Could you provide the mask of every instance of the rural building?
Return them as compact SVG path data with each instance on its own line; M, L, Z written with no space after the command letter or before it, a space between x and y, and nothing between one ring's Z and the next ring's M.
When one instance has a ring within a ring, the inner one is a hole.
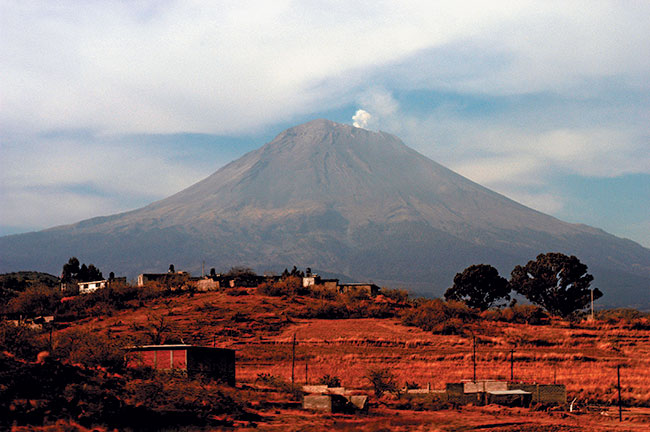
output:
M150 367L157 370L170 371L175 370L183 372L190 376L202 375L218 381L222 381L232 386L235 386L235 351L230 349L207 347L201 347L182 344L176 345L150 345L127 348L130 354L129 367Z
M447 400L454 403L482 405L492 403L515 406L528 406L532 403L555 404L566 404L566 386L559 384L516 383L503 381L482 380L480 381L467 381L459 383L446 383Z
M532 403L553 404L562 404L566 403L567 396L566 393L566 386L562 384L512 383L508 383L508 389L517 389L530 392L532 396Z
M342 387L328 387L325 385L307 385L303 387L304 394L302 405L303 409L331 413L351 413L368 410L368 396L363 394L356 394Z
M191 277L188 272L178 271L179 272L155 273L144 273L139 275L138 278L137 285L141 287L151 282L157 282L170 288L175 287L181 287L188 283Z
M317 275L308 274L308 275L302 278L302 284L304 288L315 287L323 288L323 289L331 291L337 291L339 279L324 279Z
M338 284L338 291L341 293L355 292L355 291L359 292L363 292L370 296L378 295L380 291L380 287L374 284L368 283L347 283L343 284Z
M210 277L205 277L201 278L191 278L190 283L195 286L198 291L211 291L216 290L220 288L220 282Z
M107 287L117 282L120 283L126 283L126 277L120 277L116 278L96 281L85 282L81 282L77 283L78 289L78 294L85 294L93 292L98 289Z
M342 293L354 292L354 291L366 293L367 295L372 296L377 295L380 291L380 287L374 284L368 283L345 283L341 284L338 279L324 279L316 274L307 273L305 277L302 278L302 285L304 288L315 287L321 288L325 290Z

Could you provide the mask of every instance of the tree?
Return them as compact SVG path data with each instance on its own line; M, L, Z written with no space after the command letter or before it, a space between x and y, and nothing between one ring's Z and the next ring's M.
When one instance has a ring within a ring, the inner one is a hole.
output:
M71 257L68 262L63 266L61 278L63 282L75 282L73 281L86 282L95 281L104 279L103 278L102 272L92 264L87 265L85 263L80 265L80 261L75 257Z
M234 266L229 269L229 270L225 275L229 277L253 277L257 276L256 274L251 268L243 266Z
M30 287L20 293L15 298L11 299L8 305L8 310L12 312L30 316L49 315L54 313L60 302L60 291L54 288L41 285Z
M61 278L63 282L67 282L71 281L76 278L79 272L80 268L80 264L79 260L75 257L71 257L67 263L63 265L62 273Z
M517 266L512 270L510 283L513 289L533 303L537 304L545 308L549 313L563 317L567 317L576 311L582 310L589 305L591 296L590 285L593 280L593 276L587 273L587 266L579 261L576 256L567 256L561 253L548 253L538 255L535 261L531 260L524 266ZM597 288L593 290L594 300L603 296L602 292Z
M447 300L454 300L463 302L470 307L485 310L496 304L501 299L509 300L510 287L507 280L499 275L497 269L489 265L482 264L478 265L473 265L467 268L461 273L457 273L455 277L453 286L444 293Z

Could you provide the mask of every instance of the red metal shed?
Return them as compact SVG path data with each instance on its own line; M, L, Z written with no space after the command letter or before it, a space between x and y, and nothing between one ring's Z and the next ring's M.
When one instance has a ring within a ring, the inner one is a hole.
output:
M174 345L150 345L131 347L127 349L131 354L128 365L133 367L142 366L149 367L159 370L177 370L184 371L190 376L203 375L235 386L235 351L230 349L207 347L203 347L181 344Z

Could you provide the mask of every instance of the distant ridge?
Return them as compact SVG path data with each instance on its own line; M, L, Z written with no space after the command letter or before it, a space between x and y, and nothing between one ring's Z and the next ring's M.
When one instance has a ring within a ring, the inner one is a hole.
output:
M409 148L395 136L320 119L285 130L271 142L226 165L207 178L174 195L137 210L37 232L0 238L0 271L15 271L28 268L57 273L70 256L76 255L105 269L132 276L144 271L164 271L170 263L196 273L204 259L208 266L223 270L235 265L250 265L259 271L280 270L293 264L355 280L368 280L439 296L451 284L453 275L471 264L488 263L495 265L506 278L515 264L524 264L538 254L552 251L578 255L596 277L594 284L606 293L601 303L620 306L650 307L650 250L592 227L567 223L526 207L465 178Z

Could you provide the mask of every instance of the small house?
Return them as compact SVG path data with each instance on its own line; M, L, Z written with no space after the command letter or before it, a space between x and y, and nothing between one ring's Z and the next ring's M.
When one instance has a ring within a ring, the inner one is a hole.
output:
M221 348L203 347L181 344L173 345L151 345L131 347L127 349L130 355L129 367L150 367L157 370L168 371L180 371L190 377L200 375L235 386L235 350Z
M303 409L314 411L333 413L344 413L367 412L368 408L368 396L364 394L357 394L356 392L348 390L342 387L329 387L325 385L306 385L302 388L304 393L302 405Z
M357 292L361 292L366 294L369 296L374 296L380 293L380 287L374 284L370 283L346 283L338 285L338 290L340 293Z
M491 403L515 406L528 406L532 403L555 404L566 404L566 387L561 384L518 383L502 381L481 380L479 381L466 381L459 383L446 383L446 390L447 400L454 403L482 405Z
M93 292L101 288L105 288L115 283L126 283L126 277L120 277L116 278L102 280L85 282L81 282L77 283L78 289L78 294L85 294Z
M188 272L182 271L175 272L159 273L145 273L138 275L137 284L140 288L150 282L155 282L160 284L169 288L177 288L186 285L190 280L191 276Z

